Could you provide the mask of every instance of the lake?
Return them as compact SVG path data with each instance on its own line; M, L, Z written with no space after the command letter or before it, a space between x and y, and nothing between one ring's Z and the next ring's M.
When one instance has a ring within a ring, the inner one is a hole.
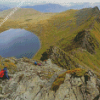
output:
M1 33L0 34L0 55L3 57L13 57L13 56L17 58L27 57L28 58L32 58L37 52L40 48L41 44L40 46L40 41L38 37L34 34L30 32L23 29L10 29Z

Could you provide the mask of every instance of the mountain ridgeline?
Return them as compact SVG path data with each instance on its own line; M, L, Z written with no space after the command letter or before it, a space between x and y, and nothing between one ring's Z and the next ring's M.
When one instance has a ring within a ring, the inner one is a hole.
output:
M29 6L23 6L20 8L32 8L38 11L43 12L54 12L52 13L57 12L61 12L67 10L68 8L64 6L62 6L58 4L52 4L48 3L50 4L39 5Z

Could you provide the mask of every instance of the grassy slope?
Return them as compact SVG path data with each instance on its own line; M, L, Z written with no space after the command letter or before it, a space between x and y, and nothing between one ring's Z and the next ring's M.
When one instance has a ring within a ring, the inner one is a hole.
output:
M66 11L54 16L50 19L42 22L40 24L41 28L40 30L39 29L37 33L40 34L42 39L43 39L42 42L42 46L43 48L42 47L39 53L37 53L39 54L34 57L38 59L39 59L39 58L42 53L43 52L51 45L57 45L58 42L58 46L61 46L59 47L63 48L63 45L60 45L62 42L62 40L66 41L67 44L64 45L64 47L69 43L70 43L69 41L73 38L75 37L78 32L88 27L89 27L89 26L92 22L93 18L91 18L91 20L87 22L82 24L81 26L77 26L76 24L76 20L75 13L78 11L76 10L70 10ZM59 45L59 42L58 41L61 41ZM69 40L67 41L65 40ZM41 29L41 32L40 31Z
M44 18L48 17L46 18L51 17L49 16L55 14L53 13L42 13L33 9L29 8L19 8L12 14L14 15L11 15L10 19L17 20L21 20L25 21L23 20L30 21L27 19L32 19L30 20L35 19L36 20L41 17L46 17ZM8 9L10 10L5 10L1 12L0 13L0 17L3 17L4 18L12 12L15 10L13 9Z
M68 10L70 11L63 12L57 15L56 15L49 19L44 21L39 22L38 30L37 32L37 27L35 31L35 32L39 34L40 37L41 35L42 47L43 48L41 48L39 53L35 56L35 59L39 59L41 55L45 50L49 48L49 46L54 45L56 45L57 42L63 38L67 36L65 35L69 35L69 33L72 27L76 28L74 27L76 27L75 24L75 18L73 17L76 11L77 10ZM29 28L28 30L30 30ZM70 20L72 21L69 21Z
M78 30L76 34L75 32L71 34L69 34L71 35L67 37L63 40L59 42L59 47L63 49L63 50L69 54L73 53L72 55L75 57L74 60L77 59L76 63L77 62L81 65L85 66L87 69L88 67L95 71L95 73L99 75L100 76L99 72L100 74L100 49L96 47L95 49L96 53L94 54L92 54L85 50L79 49L81 48L76 48L76 46L72 45L71 44L72 40L74 39L78 32ZM77 28L81 30L80 31L84 29L89 29L88 26L90 27L90 25L94 23L94 25L92 29L90 31L90 35L95 38L98 42L100 45L100 27L99 29L100 23L96 23L98 22L94 20L94 17L91 17L86 23L85 21L85 27L81 27L84 26L84 24L83 24L79 27ZM68 45L72 46L72 50L71 51L66 48L67 46Z
M89 67L96 71L100 73L100 49L98 48L95 49L96 53L94 54L90 54L90 53L86 51L81 52L78 50L74 52L76 52L74 56L77 58ZM99 29L100 23L95 22L94 27L91 31L90 35L91 33L91 37L92 36L97 40L100 45L100 27Z

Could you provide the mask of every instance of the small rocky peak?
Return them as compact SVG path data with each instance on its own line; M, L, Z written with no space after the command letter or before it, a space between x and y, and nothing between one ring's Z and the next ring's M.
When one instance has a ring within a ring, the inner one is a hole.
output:
M95 11L99 11L99 9L96 5L93 9Z
M99 15L100 17L100 12L98 7L97 6L93 8L84 8L76 12L76 20L77 18L76 24L79 26L84 22L89 20L91 16L92 18L94 15L95 19L98 19ZM89 18L89 16L90 16L90 17Z
M96 15L100 15L100 12L98 7L97 6L93 8L92 9L92 14L98 16Z
M84 30L80 32L79 32L76 36L74 40L75 44L79 47L83 47L82 48L87 50L89 52L93 54L94 52L95 54L95 48L99 48L99 44L98 41L91 36L89 31L88 30Z

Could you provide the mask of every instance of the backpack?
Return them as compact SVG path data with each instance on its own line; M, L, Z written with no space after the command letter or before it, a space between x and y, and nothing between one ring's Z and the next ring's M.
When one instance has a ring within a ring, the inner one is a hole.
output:
M37 65L37 62L34 62L35 65Z
M0 77L1 79L4 75L5 70L2 69L0 72Z
M41 66L43 64L39 63L38 62L38 66Z

